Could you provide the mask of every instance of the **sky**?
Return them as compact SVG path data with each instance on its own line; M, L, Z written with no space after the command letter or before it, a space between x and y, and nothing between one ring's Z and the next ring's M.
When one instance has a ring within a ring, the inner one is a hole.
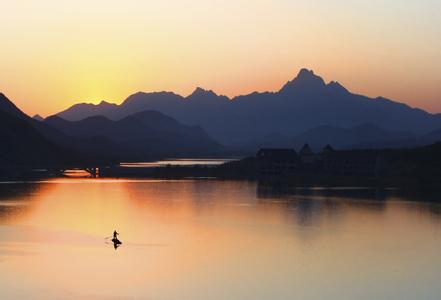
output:
M434 112L441 112L441 1L435 0L296 0L157 0L126 0L122 1L82 0L69 1L49 0L0 0L0 7L2 22L0 28L0 91L28 114L52 115L78 102L98 103L102 100L120 103L131 94L140 91L173 91L185 96L199 86L231 97L256 91L275 91L297 74L300 68L312 69L327 81L336 80L353 92L373 97L383 96Z

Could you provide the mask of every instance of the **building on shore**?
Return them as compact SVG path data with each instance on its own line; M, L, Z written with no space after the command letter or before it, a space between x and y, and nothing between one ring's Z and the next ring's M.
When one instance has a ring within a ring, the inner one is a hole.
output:
M321 161L322 159L321 155L317 153L314 153L308 144L305 144L302 148L299 153L299 157L300 163L304 166L310 166L316 164L316 163Z
M323 152L323 172L329 174L342 175L377 176L384 172L385 165L385 161L380 151L372 150L348 150L344 151L331 151Z
M299 175L307 173L339 175L374 176L380 175L383 171L385 166L385 162L380 151L374 150L335 150L329 145L325 146L321 152L316 153L310 148L308 144L305 144L298 154L294 149L272 148L268 148L259 150L256 157L259 168L259 174L262 176L282 176L295 174Z
M293 149L269 148L265 148L259 150L256 155L259 170L259 174L263 176L275 176L288 175L294 173L298 165L299 161L299 157L297 152Z

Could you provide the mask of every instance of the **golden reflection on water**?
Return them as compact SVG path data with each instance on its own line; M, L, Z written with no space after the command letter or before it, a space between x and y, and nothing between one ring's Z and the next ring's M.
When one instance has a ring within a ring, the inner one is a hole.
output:
M438 204L407 201L400 197L369 190L296 190L262 187L252 183L228 181L209 181L109 180L60 179L45 182L0 184L0 299L79 299L135 298L145 299L436 299L441 292L438 282L441 274L441 210ZM108 238L116 228L124 244L115 251Z

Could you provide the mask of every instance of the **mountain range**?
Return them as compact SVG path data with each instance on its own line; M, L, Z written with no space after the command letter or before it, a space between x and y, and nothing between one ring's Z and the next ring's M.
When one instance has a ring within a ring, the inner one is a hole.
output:
M0 167L17 166L31 166L38 167L44 165L52 165L65 164L76 159L72 152L45 138L35 126L36 122L20 111L4 94L0 93Z
M302 69L294 79L287 82L278 92L253 93L231 99L218 95L212 91L198 88L189 96L184 97L171 92L136 93L130 96L118 106L104 101L97 105L81 103L73 106L57 114L66 120L77 121L91 116L100 115L116 121L138 112L149 110L157 111L169 116L186 125L198 125L205 129L210 136L224 145L237 146L249 141L271 136L287 136L292 138L314 128L326 126L345 129L355 128L360 125L369 124L385 131L394 132L407 132L411 135L421 136L441 128L441 114L435 114L381 97L372 98L352 93L335 81L327 82L310 70ZM352 144L349 139L347 144Z
M194 157L216 155L225 151L221 145L210 138L201 127L182 125L174 119L156 111L143 111L126 117L118 121L113 121L101 116L90 117L76 122L68 121L56 116L44 119L38 116L31 118L14 105L5 95L0 94L0 166L45 166L80 165L92 162L96 164L120 161L144 161L174 156L179 157L189 156Z
M254 93L230 99L199 87L188 98L169 92L139 93L129 96L120 106L103 101L97 105L81 103L46 119L38 115L31 118L14 105L5 95L0 94L0 165L27 165L38 166L77 162L144 161L169 157L203 157L236 154L250 154L262 147L286 147L298 149L306 142L314 149L319 150L328 143L339 149L409 147L425 145L441 140L441 114L434 114L383 98L371 98L351 93L337 82L325 83L323 79L309 70L302 69L294 79L288 82L277 92Z
M143 111L131 115L117 121L114 121L102 116L97 116L89 117L79 121L67 121L58 116L53 116L44 120L44 123L53 127L71 137L79 139L90 139L99 137L105 140L110 144L103 151L110 152L115 156L124 160L144 160L154 158L174 157L203 156L217 155L225 150L222 146L210 138L202 128L194 126L186 126L181 124L172 118L155 111Z

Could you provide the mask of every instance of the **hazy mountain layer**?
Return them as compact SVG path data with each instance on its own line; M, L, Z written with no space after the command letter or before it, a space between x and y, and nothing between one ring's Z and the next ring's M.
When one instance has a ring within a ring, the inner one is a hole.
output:
M196 156L217 155L224 151L223 147L219 144L211 139L200 127L194 127L182 125L175 120L156 111L144 111L129 116L117 121L113 121L103 116L98 116L90 117L80 121L68 121L56 116L50 117L45 120L46 123L70 136L83 139L100 138L104 139L113 144L108 150L104 149L102 151L113 151L113 154L122 160L144 160L161 157L182 156Z

